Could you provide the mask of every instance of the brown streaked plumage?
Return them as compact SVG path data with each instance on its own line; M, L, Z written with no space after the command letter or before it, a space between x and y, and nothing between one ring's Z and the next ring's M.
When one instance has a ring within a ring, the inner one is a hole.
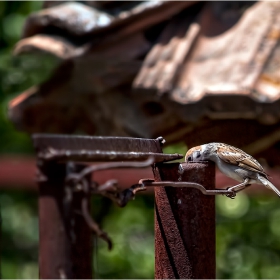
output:
M222 143L209 143L194 147L187 151L185 158L185 162L194 162L206 160L214 161L222 173L235 180L241 182L241 183L228 189L235 193L245 188L251 184L261 184L271 189L280 197L280 191L268 180L268 176L259 162L250 155L239 149L230 145Z
M233 146L228 145L221 142L222 146L221 144L217 149L217 154L219 158L228 163L235 165L260 173L266 177L267 177L267 174L265 173L263 168L259 162L250 155L239 149Z

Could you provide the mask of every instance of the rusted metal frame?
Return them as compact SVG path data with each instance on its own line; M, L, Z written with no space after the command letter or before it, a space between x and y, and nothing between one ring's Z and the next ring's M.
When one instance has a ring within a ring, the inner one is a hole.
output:
M71 226L71 213L74 211L71 203L76 197L80 197L79 206L75 211L79 213L88 231L92 231L99 237L105 240L108 244L109 250L112 246L112 242L108 235L100 229L99 225L92 219L89 209L89 198L91 194L100 194L109 197L120 206L125 206L129 200L133 199L136 192L146 189L144 187L136 185L119 193L116 180L110 180L100 186L95 182L90 182L89 178L94 171L116 168L140 168L150 166L152 163L167 160L180 158L183 156L178 154L170 155L163 155L161 147L165 140L161 137L154 139L136 139L125 137L101 137L79 136L44 134L34 134L33 139L39 161L43 163L41 167L40 180L42 184L56 179L51 177L53 176L62 179L55 185L58 190L49 189L54 191L51 196L54 209L49 218L52 220L52 216L61 224L63 223L65 233ZM83 166L83 169L78 169L72 168L67 174L62 172L58 177L51 172L45 172L42 167L63 164L60 166L71 166L70 160L89 161L118 161L122 160L126 162L116 162L104 163L92 166ZM60 262L67 261L67 266L59 270L62 277L70 275L71 278L80 278L78 274L73 274L71 269L73 262L68 255L71 250L71 239L67 240L66 234L59 240L63 243ZM55 270L54 263L50 260L56 257L49 252L48 256L41 259L49 261L48 269L43 271L42 278L48 278L47 272ZM51 238L46 237L40 240L43 245L48 244ZM56 234L57 229L49 225L49 232ZM54 251L59 248L59 244L55 244ZM59 275L52 275L53 278L58 278ZM43 193L40 190L40 199ZM138 162L133 162L130 160L138 160ZM145 160L139 163L139 159ZM43 237L44 237L44 229L42 231ZM57 232L58 237L61 233ZM63 226L59 225L58 229Z
M163 255L167 261L164 266L170 268L171 263L171 270L169 269L169 273L162 275L166 278L189 278L196 274L196 270L192 268L192 255L188 256L188 250L184 249L185 242L189 240L194 241L190 238L185 240L183 235L183 239L179 242L180 233L182 230L188 233L185 229L182 219L176 220L174 214L181 215L181 212L175 211L175 209L170 202L174 197L174 192L172 196L164 194L164 192L172 190L171 193L175 191L175 195L181 192L186 192L195 193L198 198L196 198L197 202L195 205L202 205L201 201L202 197L206 197L213 199L209 196L205 196L201 193L197 193L197 190L190 189L189 187L196 188L205 193L210 194L203 186L205 182L206 185L210 182L200 180L206 177L197 178L197 174L203 173L207 168L193 171L186 174L196 174L196 177L186 176L185 169L185 164L176 163L172 165L162 164L158 164L154 170L160 170L155 172L155 179L164 181L163 185L173 185L177 188L168 187L156 188L156 216L157 214L156 225L156 236L156 248L158 252L162 251ZM153 142L156 146L151 146L152 151L149 155L155 158L150 158L146 156L146 160L144 162L130 163L132 162L118 163L120 162L102 164L99 166L90 166L78 171L72 168L67 174L63 171L59 177L53 175L55 174L46 174L45 179L49 178L55 181L59 179L55 189L59 189L60 196L57 199L57 205L53 204L53 208L61 208L61 201L69 201L64 206L68 206L68 212L71 213L71 207L70 203L73 198L77 196L77 194L73 195L75 191L79 192L82 197L79 204L81 208L80 211L83 216L83 222L88 224L88 230L90 228L96 232L99 236L107 241L110 248L110 240L106 234L100 230L97 224L92 219L89 213L88 207L89 207L88 201L85 200L85 196L89 196L90 193L101 194L109 197L118 202L126 202L133 198L136 192L146 189L146 186L158 186L156 182L151 182L151 180L142 180L137 184L134 185L130 188L120 193L118 191L116 184L117 184L116 180L110 180L100 186L95 182L91 183L85 179L89 178L91 173L98 170L113 168L128 167L144 167L151 164L153 162L157 162L163 159L158 157L157 154L161 152L159 146L161 142L157 138L158 142ZM78 137L78 142L76 138L72 138L70 142L66 143L62 140L58 147L54 147L57 151L61 150L67 144L67 154L71 156L71 151L74 145L76 150L81 146L83 140L86 140L90 145L92 140L88 138ZM49 145L48 138L45 143L39 139L39 144L37 140L37 150L42 150L43 148L47 148L46 150L52 151L53 147L57 144L54 137L53 145ZM134 142L130 139L121 139L121 143L124 144L122 140L128 140L128 143L133 144L135 148L135 142L139 142L136 146L137 147L135 153L141 152L141 145L144 145L144 150L147 149L146 143L150 145L148 141L142 143L142 141L138 139ZM169 173L164 174L164 169L169 166L175 166L176 172L176 176L165 176ZM69 246L65 237L60 239L62 239L64 245L62 247L64 255L69 254ZM167 231L177 228L177 235L175 244L172 240L172 234L164 235ZM197 227L190 228L190 232L199 230L204 231L204 228L196 221ZM66 185L67 199L63 200L63 188L61 188L62 183ZM71 276L71 271L60 269L59 274L60 278L65 276L65 270ZM224 190L217 190L215 194L219 193L228 194L228 191ZM156 269L156 274L157 278L164 278L157 274L160 271L164 272L164 270ZM71 267L71 259L69 257L64 259L68 261L68 267L65 268ZM54 161L45 160L45 166L54 162ZM66 219L64 224L68 225L71 219ZM65 164L60 165L55 161L55 166L65 166ZM169 218L166 220L172 223L165 223L163 218ZM110 148L111 149L117 146L115 142ZM56 209L55 214L63 212ZM162 240L164 240L165 247L159 244L162 244ZM168 210L169 214L162 214ZM212 278L210 274L208 274L207 278ZM69 143L74 140L78 143ZM207 165L209 163L200 163L203 165ZM157 260L160 261L157 257L155 262L158 264ZM200 273L197 278L202 278ZM181 265L182 263L184 268L180 269ZM60 140L68 139L63 137ZM182 259L181 264L179 262L180 258ZM205 218L205 213L201 216ZM79 278L76 274L74 278ZM160 204L161 199L164 203ZM122 152L129 154L128 152L124 151ZM134 150L131 146L130 150ZM184 199L188 199L187 195ZM64 220L61 216L60 220ZM63 261L63 253L61 258ZM160 198L160 193L163 196ZM48 145L44 147L47 142ZM191 205L190 200L188 204ZM184 210L182 213L186 214ZM106 159L110 161L110 158ZM181 201L181 197L178 201ZM58 278L57 276L52 278ZM59 219L55 217L58 221ZM175 252L180 252L179 254ZM92 141L93 145L94 141ZM44 176L40 177L44 178ZM192 182L194 183L187 183Z
M112 200L116 202L119 206L124 207L129 201L135 197L136 192L141 191L147 188L139 186L134 186L121 192L120 193L117 185L117 181L113 179L109 180L104 184L100 186L95 182L90 184L86 179L88 176L91 177L91 173L95 171L108 169L115 168L120 168L124 167L128 168L141 168L149 166L154 162L153 157L149 157L146 161L142 162L122 162L106 163L98 165L93 166L89 166L85 168L79 172L73 172L68 174L65 179L66 185L70 185L70 192L72 198L74 192L82 192L87 195L84 196L81 202L81 208L82 214L89 228L99 237L106 241L108 245L109 251L112 247L112 242L110 238L107 233L101 230L98 224L94 221L89 212L89 202L87 198L90 194L99 194L108 197Z
M110 192L110 189L116 185L117 180L110 180L98 187L97 183L90 181L91 173L98 170L103 170L113 168L136 168L147 167L153 163L153 158L149 158L143 162L106 163L95 166L76 165L72 162L64 163L59 163L55 161L38 161L39 172L38 176L39 188L39 204L40 252L39 256L40 278L91 278L92 272L91 264L92 262L92 242L91 231L107 242L109 250L112 248L112 242L107 233L101 230L99 226L92 218L90 214L90 205L89 200L92 193L100 194L109 197L121 206L125 206L129 200L133 199L137 191L145 190L144 187L135 186L118 193L116 188ZM78 237L83 235L83 239Z
M65 179L68 173L82 169L84 166L71 163L58 163L54 161L45 162L40 160L38 162L39 174L38 175L39 191L39 277L42 279L57 279L61 278L82 279L80 278L88 279L92 278L92 234L81 213L81 203L86 200L89 203L90 196L84 193L80 193L73 195L71 187L65 185ZM83 180L87 180L90 184L90 177L88 176ZM90 207L88 203L86 207Z
M183 279L215 279L215 200L214 196L208 195L204 195L201 191L201 186L198 190L193 188L179 187L167 187L155 188L155 279ZM179 163L167 164L157 164L154 169L155 178L159 183L155 185L160 185L162 180L164 185L172 185L176 182L175 186L190 186L195 187L203 185L207 191L214 189L215 181L215 168L213 163L209 162L202 163L190 164L184 163L180 165ZM184 182L194 182L189 185Z

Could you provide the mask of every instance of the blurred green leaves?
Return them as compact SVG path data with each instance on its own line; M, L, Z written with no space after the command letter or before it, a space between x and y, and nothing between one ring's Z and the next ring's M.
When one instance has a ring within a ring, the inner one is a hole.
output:
M153 207L154 203L154 196L146 195L140 195L133 201L128 204L125 208L121 208L98 197L93 197L93 206L96 217L102 224L102 228L109 234L113 241L114 246L112 251L108 251L106 243L103 240L97 239L97 247L94 251L94 264L95 278L113 278L117 279L128 278L154 278L154 231L153 227L154 213ZM37 195L29 193L3 192L0 196L0 202L3 222L2 229L3 240L2 251L2 278L38 278L38 227L37 204ZM104 205L108 208L105 216L103 209ZM100 215L99 211L102 211L103 216L100 221Z
M250 197L245 193L237 193L236 199L232 200L225 197L217 197L217 242L216 246L217 250L217 278L234 278L238 279L245 278L259 278L274 279L279 277L280 249L280 241L279 237L280 233L280 217L279 198L275 196L254 196Z
M134 278L154 278L154 231L153 227L154 215L154 198L149 195L141 195L136 197L136 199L128 204L125 208L119 208L115 205L112 205L109 215L105 217L103 225L104 230L110 234L114 244L113 250L109 252L104 242L98 240L99 245L97 255L97 278L125 278L129 279Z
M2 1L0 4L0 61L0 145L0 153L31 153L33 150L31 144L30 137L26 133L17 131L12 123L8 120L8 103L11 99L33 86L39 84L48 79L52 72L58 64L59 60L52 56L42 53L37 53L32 55L26 54L15 57L12 56L12 52L15 45L20 38L26 17L31 13L40 9L42 5L42 1Z
M7 42L6 44L12 44L19 40L24 23L24 19L32 12L40 10L42 6L42 1L1 1L0 4L1 31L1 35L3 40ZM9 37L13 42L8 41Z
M17 40L21 37L22 29L23 25L24 27L25 18L26 17L21 14L17 13L13 13L8 15L3 19L3 34L5 38L7 41L11 41L13 42Z
M4 192L2 191L0 195L0 200L2 220L2 233L1 256L1 264L2 278L38 278L38 226L37 203L37 193L21 192Z
M186 144L183 142L178 142L178 143L171 145L165 146L164 144L163 148L163 152L168 154L179 153L185 155L185 154L187 151L188 150Z
M247 195L247 194L240 192L236 198L232 200L231 200L224 196L217 196L216 200L216 204L220 214L226 217L231 218L239 218L245 215L246 214L249 208L249 199Z
M280 238L280 209L278 209L270 216L269 225L270 231L276 236Z

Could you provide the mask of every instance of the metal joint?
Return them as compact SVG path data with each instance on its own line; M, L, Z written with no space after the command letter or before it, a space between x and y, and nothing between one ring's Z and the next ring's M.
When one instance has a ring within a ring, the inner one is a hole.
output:
M69 197L72 197L72 192L82 192L85 194L82 200L81 211L84 218L87 224L92 231L99 237L106 241L108 245L109 251L112 247L112 242L110 238L106 232L102 231L96 222L94 221L89 212L88 201L88 195L93 194L98 194L109 198L113 201L117 203L120 207L124 207L127 203L135 197L136 192L146 190L146 187L137 184L128 189L119 192L118 181L114 179L111 179L101 185L96 182L89 183L85 178L95 171L106 170L116 168L142 168L150 166L154 163L154 159L151 155L147 160L139 162L113 162L96 165L89 166L83 169L79 172L69 172L65 179L65 183L67 187L68 185L67 191L71 190L71 194L69 194Z

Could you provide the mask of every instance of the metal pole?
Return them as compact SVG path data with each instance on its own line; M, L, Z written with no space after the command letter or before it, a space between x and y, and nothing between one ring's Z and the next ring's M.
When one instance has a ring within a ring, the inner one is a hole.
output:
M173 279L189 278L194 279L215 279L215 197L203 195L199 190L187 188L183 188L165 187L166 188L155 188L155 279L162 279L166 278ZM154 169L154 174L157 181L165 180L172 181L180 181L193 182L201 184L207 189L214 189L215 185L215 167L213 163L208 162L188 164L186 163L158 164Z
M52 279L67 278L78 279L82 278L87 279L92 278L92 234L81 213L81 205L82 193L70 193L65 186L65 178L69 169L68 164L60 164L54 161L48 162L41 161L38 165L39 169L39 219L39 277L42 279Z

